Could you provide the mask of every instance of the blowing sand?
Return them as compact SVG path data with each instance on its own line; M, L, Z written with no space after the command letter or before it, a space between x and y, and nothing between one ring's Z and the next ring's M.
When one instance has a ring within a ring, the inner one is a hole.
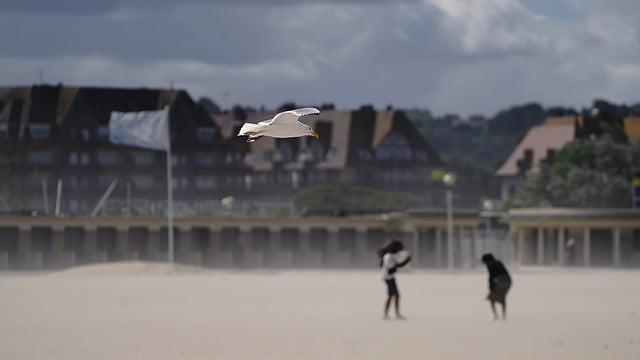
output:
M0 276L0 359L581 359L640 359L640 271L523 270L514 273L514 286L510 295L510 316L508 321L490 322L488 305L485 301L485 272L442 273L417 271L399 274L398 279L406 321L381 321L381 308L385 289L378 272L353 271L299 272L223 272L184 267L174 268L158 264L128 263L94 266L47 274L7 274Z

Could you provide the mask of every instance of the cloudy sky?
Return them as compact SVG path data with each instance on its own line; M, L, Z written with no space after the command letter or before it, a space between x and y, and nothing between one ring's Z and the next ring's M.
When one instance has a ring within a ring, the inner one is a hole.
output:
M586 106L597 96L620 102L640 102L640 1L634 0L351 0L297 1L293 0L249 1L218 0L158 1L129 0L1 0L0 5L0 85L30 84L38 81L42 71L45 82L80 85L168 87L170 83L187 90L195 97L208 96L221 103L274 107L287 100L302 103L334 102L341 109L368 103L378 106L427 107L437 113L488 114L513 104L536 100L546 105Z

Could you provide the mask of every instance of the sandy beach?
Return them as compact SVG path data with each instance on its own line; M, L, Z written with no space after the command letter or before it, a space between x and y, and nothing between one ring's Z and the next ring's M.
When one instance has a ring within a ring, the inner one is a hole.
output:
M509 321L489 322L489 306L484 300L487 275L481 270L455 273L416 271L400 273L398 279L406 321L383 321L380 314L385 289L377 271L284 271L228 272L142 263L122 263L91 266L53 273L17 273L0 275L0 359L493 359L638 359L640 351L640 271L529 269L514 270L514 286L510 295Z

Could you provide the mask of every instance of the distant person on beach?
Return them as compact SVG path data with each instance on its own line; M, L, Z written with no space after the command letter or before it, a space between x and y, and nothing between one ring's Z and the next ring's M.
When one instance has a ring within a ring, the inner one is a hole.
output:
M377 253L380 259L380 266L383 270L383 280L385 281L387 289L387 296L384 307L384 314L383 319L389 319L388 312L392 301L395 300L395 305L396 319L400 320L405 319L400 312L400 296L395 279L395 274L398 268L405 266L411 259L409 252L405 251L403 244L399 241L394 239L378 250Z
M489 293L486 299L490 301L492 313L492 320L497 320L499 317L495 305L496 302L501 304L502 308L502 319L506 321L506 296L510 288L512 283L510 275L502 262L494 258L490 252L482 256L482 261L487 267L489 274Z
M567 264L570 265L575 265L576 260L576 256L575 241L573 238L569 238L566 243L566 250Z

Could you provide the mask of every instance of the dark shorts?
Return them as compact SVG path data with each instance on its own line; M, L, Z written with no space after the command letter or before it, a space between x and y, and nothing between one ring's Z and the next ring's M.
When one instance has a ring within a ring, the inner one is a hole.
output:
M390 296L394 295L398 295L398 290L395 279L386 279L384 280L387 286L387 294Z
M511 279L504 277L506 278L498 278L492 289L487 297L488 300L496 302L504 302L507 294L511 286Z

